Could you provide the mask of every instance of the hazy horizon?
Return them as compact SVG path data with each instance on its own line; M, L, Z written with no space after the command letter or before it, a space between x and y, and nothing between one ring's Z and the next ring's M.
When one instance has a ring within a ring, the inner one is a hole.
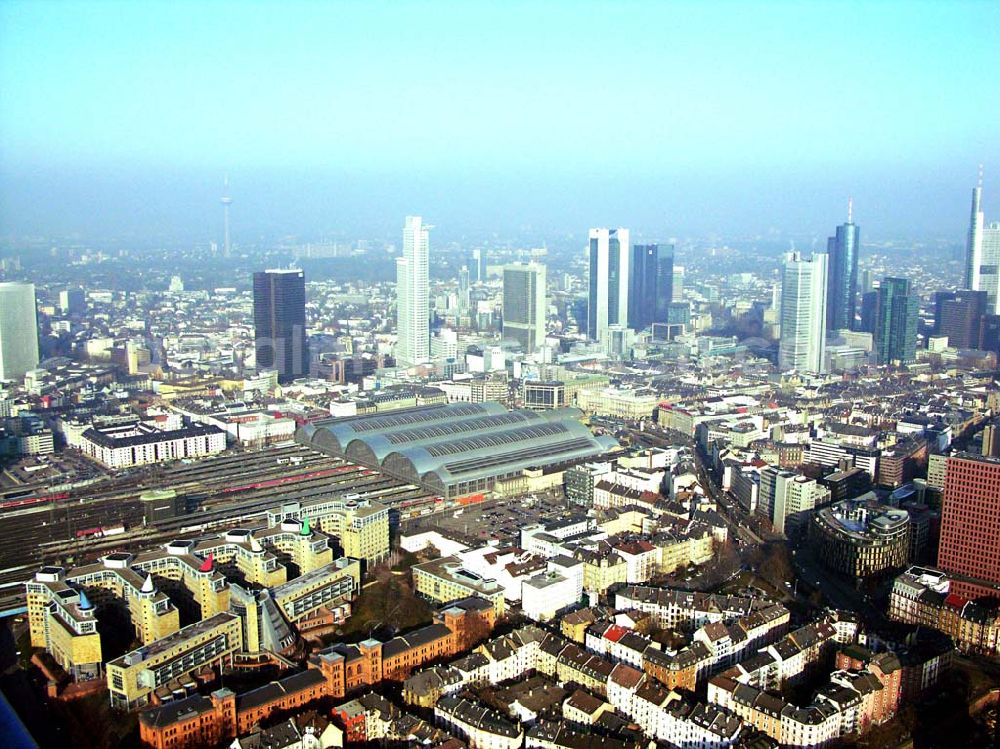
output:
M997 3L770 3L754 7L735 3L493 3L289 4L278 15L262 4L5 2L0 10L0 235L8 240L32 235L187 242L221 241L222 177L231 176L233 242L249 244L284 236L357 238L397 235L405 214L418 213L437 225L440 242L496 236L582 237L590 225L628 225L637 236L824 236L845 219L847 198L852 195L864 242L891 238L963 241L978 164L985 163L984 209L988 220L1000 219L999 97L991 96L1000 53L987 31L1000 21Z

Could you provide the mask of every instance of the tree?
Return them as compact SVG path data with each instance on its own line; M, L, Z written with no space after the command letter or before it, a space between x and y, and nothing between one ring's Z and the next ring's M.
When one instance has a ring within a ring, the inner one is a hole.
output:
M790 554L786 544L779 542L771 542L763 548L764 556L759 568L759 573L762 578L777 589L781 589L786 582L791 582L795 576Z

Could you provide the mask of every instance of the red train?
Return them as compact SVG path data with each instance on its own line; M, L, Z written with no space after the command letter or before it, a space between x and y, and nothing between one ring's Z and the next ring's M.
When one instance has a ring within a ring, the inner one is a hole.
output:
M83 538L94 537L101 538L125 533L125 528L121 525L116 526L101 526L77 531L75 535L78 538Z
M0 502L0 509L6 509L27 506L66 499L70 496L68 492L58 493L40 496L11 499Z
M335 468L320 470L302 474L266 480L250 484L236 486L223 489L223 493L230 493L254 489L268 488L317 478L321 478L338 474L357 469L354 465L346 465Z

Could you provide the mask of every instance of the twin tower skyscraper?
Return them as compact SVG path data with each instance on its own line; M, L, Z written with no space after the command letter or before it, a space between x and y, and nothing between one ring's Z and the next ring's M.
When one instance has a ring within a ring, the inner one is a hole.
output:
M588 338L604 343L607 339L610 331L617 329L643 330L657 323L669 324L675 321L672 312L677 290L674 283L674 245L643 244L631 246L628 229L595 228L589 231L589 279L587 321Z
M854 329L857 304L858 266L861 229L853 222L853 203L849 200L847 222L837 227L834 235L828 239L826 252L815 252L809 261L796 252L786 254L782 271L780 316L779 368L816 372L823 371L827 332Z

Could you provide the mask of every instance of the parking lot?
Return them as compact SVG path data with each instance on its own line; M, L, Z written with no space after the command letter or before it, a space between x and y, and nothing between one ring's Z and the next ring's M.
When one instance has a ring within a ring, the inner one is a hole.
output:
M448 512L415 519L404 524L405 530L433 529L482 541L496 539L503 543L518 543L520 529L531 525L556 521L574 514L574 508L563 499L548 495L529 495L531 496L486 501L476 505L471 505Z

